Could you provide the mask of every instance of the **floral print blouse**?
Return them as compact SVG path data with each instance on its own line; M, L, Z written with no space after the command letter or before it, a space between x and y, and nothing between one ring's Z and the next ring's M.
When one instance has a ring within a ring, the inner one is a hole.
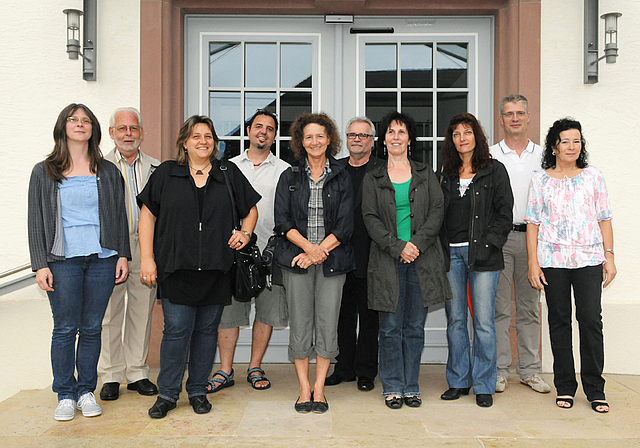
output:
M528 195L528 204L525 217L525 222L539 225L537 255L540 268L566 268L573 269L605 263L602 234L599 225L599 221L609 220L613 217L603 174L594 166L587 166L579 175L572 178L558 179L551 177L542 169L531 180Z

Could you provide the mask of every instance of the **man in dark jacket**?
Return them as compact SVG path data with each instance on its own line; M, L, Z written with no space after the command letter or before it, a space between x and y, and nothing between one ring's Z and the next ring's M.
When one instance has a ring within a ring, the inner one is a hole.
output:
M340 160L351 177L354 194L354 231L352 239L356 261L356 270L348 273L344 286L338 326L338 343L340 350L333 374L326 378L325 385L331 386L339 384L344 381L349 382L358 379L357 386L359 390L368 391L373 390L378 368L378 317L377 312L369 309L367 305L367 268L371 241L366 231L362 216L362 181L366 172L380 165L381 161L371 155L375 134L375 127L367 117L354 117L346 125L347 146L350 156ZM359 323L359 333L355 334Z

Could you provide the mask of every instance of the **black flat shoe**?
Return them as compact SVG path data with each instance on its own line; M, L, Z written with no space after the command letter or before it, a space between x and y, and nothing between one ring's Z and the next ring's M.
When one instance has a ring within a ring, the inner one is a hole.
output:
M294 409L299 413L308 413L312 411L313 403L313 393L311 396L311 400L307 402L299 402L300 397L299 396L294 405Z
M356 378L355 377L351 378L346 378L334 372L333 374L325 378L325 385L328 386L332 386L337 385L343 382L352 382L356 380Z
M193 409L196 414L205 414L211 412L212 406L205 395L201 395L189 398L189 402Z
M598 413L605 414L603 413L607 413L610 411L610 407L608 403L605 401L592 401L591 404L592 410Z
M150 417L156 419L160 419L166 417L168 411L172 410L176 408L176 403L164 399L158 396L156 403L149 409L148 413Z
M106 401L111 401L119 399L119 387L121 385L117 382L107 382L109 383L104 383L100 392L100 396L101 400Z
M357 381L357 388L362 391L369 391L373 390L375 386L374 383L373 379L366 377L359 377Z
M312 402L312 406L311 410L313 413L322 414L328 411L329 407L327 400L326 402L326 397L323 397L325 401L324 402L314 401Z
M420 407L422 403L420 396L406 396L408 397L404 397L404 402L407 406L415 408Z
M403 405L403 399L400 397L389 397L385 399L385 405L391 409L400 409Z
M476 397L476 402L478 406L483 407L491 407L493 404L493 399L492 395L488 394L477 394Z
M470 386L466 388L450 388L441 395L440 398L447 401L459 399L461 395L468 395L470 390Z
M149 380L145 378L129 384L127 386L127 390L136 390L139 394L147 396L156 395L158 392L156 385Z

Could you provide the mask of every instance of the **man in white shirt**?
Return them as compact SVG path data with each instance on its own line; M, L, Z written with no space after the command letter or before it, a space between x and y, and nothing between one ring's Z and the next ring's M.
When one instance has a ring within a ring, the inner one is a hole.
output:
M250 182L253 187L262 197L258 204L258 220L254 230L259 248L262 252L274 230L274 213L275 191L281 173L290 166L269 151L275 139L278 123L276 115L266 110L258 110L248 122L247 129L249 140L249 148L241 154L231 159ZM265 289L255 300L255 318L253 324L251 357L247 374L247 380L255 390L266 390L272 385L260 367L274 327L283 328L288 325L288 314L284 287L274 284L272 290ZM232 304L225 307L219 327L218 345L220 353L221 367L209 381L209 392L215 392L235 384L234 378L233 361L240 326L249 326L249 319L251 308L251 302L241 303L232 298Z
M126 378L128 390L134 390L143 395L155 395L158 389L149 379L149 368L146 362L149 346L152 308L156 297L156 288L142 284L140 278L140 253L138 235L138 222L140 210L136 202L136 196L143 189L151 175L160 162L141 151L140 146L144 138L141 115L135 108L126 107L117 109L110 118L109 134L116 146L104 158L115 164L120 170L125 181L127 215L129 222L130 242L132 258L130 265L130 274L126 282L115 286L103 320L102 347L98 365L98 372L103 383L100 395L102 400L116 400L119 396L119 386Z
M551 392L549 386L538 374L541 363L539 355L540 339L540 316L539 293L528 281L528 265L526 245L526 225L524 221L529 183L534 174L541 169L541 159L543 148L533 143L528 137L527 133L530 116L527 99L523 95L513 94L504 97L500 104L500 121L505 133L505 139L489 148L493 157L504 164L509 174L514 199L513 218L513 226L503 250L505 267L501 273L496 294L495 321L497 344L497 375L496 392L503 392L506 387L512 360L510 338L512 284L515 288L516 320L518 356L517 372L520 377L520 382L541 393Z

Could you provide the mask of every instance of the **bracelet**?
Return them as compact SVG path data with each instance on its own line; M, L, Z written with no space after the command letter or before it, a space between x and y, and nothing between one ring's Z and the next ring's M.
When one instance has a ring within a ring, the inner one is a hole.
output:
M611 254L615 256L615 254L613 250L611 249L605 249L604 251L606 255L606 252L610 252Z
M250 238L251 238L251 233L247 232L249 231L243 230L241 231L245 234Z

